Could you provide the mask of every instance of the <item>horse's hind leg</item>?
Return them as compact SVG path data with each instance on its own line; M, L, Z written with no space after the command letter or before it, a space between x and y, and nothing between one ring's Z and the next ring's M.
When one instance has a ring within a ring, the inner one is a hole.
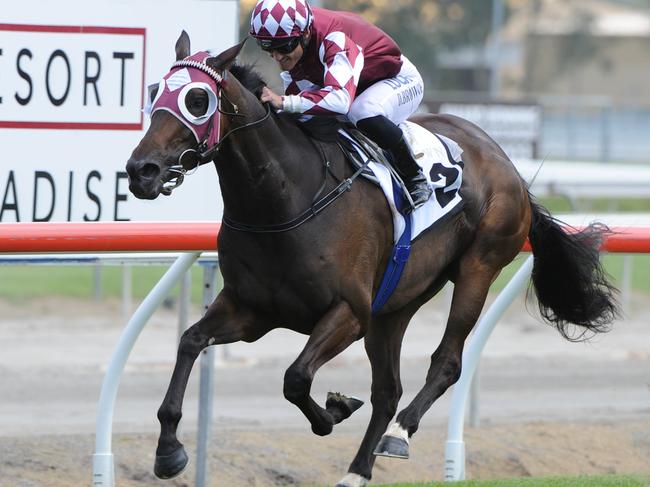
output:
M400 354L403 335L415 310L400 310L400 311L373 318L365 339L365 347L372 369L372 388L371 392L372 414L367 430L357 453L348 470L348 473L335 487L360 487L366 484L370 479L375 457L372 453L382 434L395 414L402 391L400 376Z
M181 443L177 440L177 428L182 415L182 403L189 377L194 363L200 352L209 345L228 343L243 340L252 341L263 335L267 330L258 324L251 313L237 309L226 293L222 292L208 310L203 318L185 332L181 338L175 366L167 392L158 412L161 429L156 456L154 471L157 477L164 479L172 478L181 473L187 464L188 458Z
M316 324L304 349L291 366L287 369L284 379L284 394L287 399L298 407L310 422L314 433L323 436L332 432L333 425L345 419L361 405L360 401L338 395L328 398L327 410L321 407L310 397L310 390L314 375L321 366L344 350L362 335L365 328L346 301L342 301L329 310Z
M463 346L466 338L477 321L485 301L490 284L499 272L501 266L487 265L483 259L470 253L461 259L459 273L455 280L451 309L444 335L439 346L432 356L430 366L424 386L408 406L398 414L396 421L387 431L377 446L374 454L408 459L408 441L418 428L421 418L437 398L460 378Z

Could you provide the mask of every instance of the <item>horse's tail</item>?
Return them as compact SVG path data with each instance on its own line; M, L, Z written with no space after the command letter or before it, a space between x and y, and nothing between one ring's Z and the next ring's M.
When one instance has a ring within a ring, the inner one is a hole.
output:
M567 233L545 208L531 201L532 217L529 238L534 257L534 265L532 275L532 286L536 294L541 315L558 329L562 336L571 341L578 341L586 338L592 334L609 331L611 324L618 315L617 289L610 283L599 259L599 248L604 236L611 232L604 224L594 223L580 231ZM576 325L584 329L576 332L572 325Z

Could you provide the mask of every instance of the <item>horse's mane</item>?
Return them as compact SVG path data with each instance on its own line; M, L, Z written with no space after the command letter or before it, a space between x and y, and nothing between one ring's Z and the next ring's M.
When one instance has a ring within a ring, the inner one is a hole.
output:
M230 71L244 87L255 95L259 99L263 89L267 84L260 73L255 70L253 64L235 64L231 66Z
M334 142L338 139L337 131L341 127L341 123L334 117L314 117L308 121L299 122L300 114L286 113L281 113L276 116L290 120L295 124L309 136L325 142ZM252 93L259 99L263 89L267 84L261 74L254 69L254 65L250 64L233 64L230 69L231 74L248 90Z

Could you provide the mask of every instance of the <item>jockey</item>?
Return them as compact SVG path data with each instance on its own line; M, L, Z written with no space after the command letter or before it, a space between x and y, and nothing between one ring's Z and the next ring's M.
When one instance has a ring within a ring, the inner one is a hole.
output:
M344 115L362 131L390 154L396 169L410 193L414 209L427 202L432 191L398 125L406 120L418 107L423 97L423 81L417 69L401 52L394 40L377 27L355 14L310 7L306 0L258 0L252 13L250 35L256 38L261 49L269 53L282 70L285 93L283 97L265 87L260 101L270 103L277 109L292 113L332 116Z

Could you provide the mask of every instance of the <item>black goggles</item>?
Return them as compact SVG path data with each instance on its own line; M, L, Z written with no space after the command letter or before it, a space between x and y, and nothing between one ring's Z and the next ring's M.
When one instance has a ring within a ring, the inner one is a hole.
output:
M257 42L261 49L267 52L276 52L284 55L289 54L295 50L300 43L301 37L293 37L288 40L282 39L257 39Z

